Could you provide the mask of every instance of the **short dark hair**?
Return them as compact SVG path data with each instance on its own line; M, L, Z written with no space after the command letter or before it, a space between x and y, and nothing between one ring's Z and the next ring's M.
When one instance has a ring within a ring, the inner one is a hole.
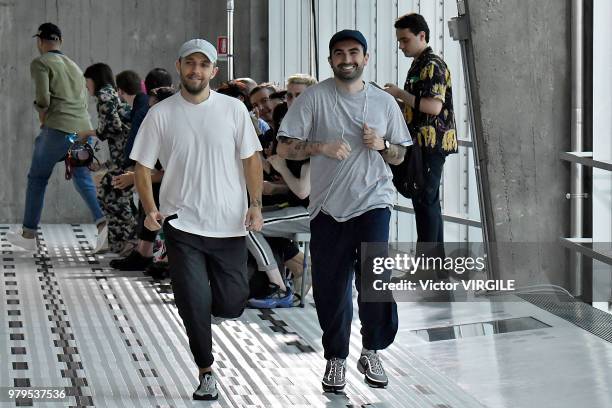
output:
M240 96L246 99L248 97L247 90L245 85L239 82L235 81L225 81L218 87L217 92L223 94L236 98L240 97Z
M221 83L221 84L216 91L221 94L222 94L235 98L243 97L242 98L248 110L252 109L249 99L248 90L245 84L239 81L233 80Z
M111 85L116 91L116 84L115 86L114 76L110 66L104 63L95 63L87 68L84 73L84 77L92 80L94 84L94 94L97 95L101 88L107 85Z
M425 39L427 43L429 43L430 31L427 23L425 19L422 15L415 13L411 13L400 16L395 22L394 27L397 29L409 29L416 37L421 31L425 32Z
M145 87L148 92L153 89L161 87L172 87L172 78L170 74L166 69L162 68L154 68L146 75L145 80Z
M148 92L149 96L152 96L156 98L158 103L167 98L175 94L175 90L171 87L160 87L152 89Z
M141 92L141 79L139 75L135 72L131 70L123 71L116 76L116 83L117 87L127 94L130 95L136 95Z
M249 97L254 95L256 93L264 89L267 89L270 93L271 94L275 93L278 91L276 87L271 83L262 83L260 84L254 88L252 90L249 95Z
M275 131L279 131L280 125L288 110L288 107L286 102L282 102L275 107L273 111L272 117Z

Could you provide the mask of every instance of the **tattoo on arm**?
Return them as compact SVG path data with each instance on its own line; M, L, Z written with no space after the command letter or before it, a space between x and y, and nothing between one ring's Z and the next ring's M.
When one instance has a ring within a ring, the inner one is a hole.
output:
M251 199L250 206L253 207L257 207L261 208L262 206L262 202L261 198L257 199Z
M312 142L302 141L286 137L280 137L279 140L279 144L282 144L288 148L286 159L293 160L302 160L306 159L311 156L318 153L320 150L321 143L317 142Z
M383 151L382 155L385 161L392 164L400 164L403 159L406 151L405 147L399 145L391 144L388 149L384 153Z

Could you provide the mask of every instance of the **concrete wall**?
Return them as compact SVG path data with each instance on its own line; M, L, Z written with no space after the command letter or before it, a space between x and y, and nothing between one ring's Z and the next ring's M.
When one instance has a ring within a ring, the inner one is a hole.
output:
M84 69L94 62L107 62L116 73L131 68L144 76L152 67L164 67L174 74L174 62L178 48L183 41L200 36L214 41L226 31L226 1L172 0L112 0L98 1L64 0L60 1L28 0L2 0L0 6L0 222L21 222L25 196L25 185L34 140L38 131L37 116L32 106L34 89L29 76L29 62L38 55L32 36L42 22L50 21L59 25L64 35L63 51ZM261 1L257 8L252 2L236 1L236 74L247 76L251 70L258 79L263 79L267 70L266 50L267 46L267 1ZM42 222L90 222L90 216L73 187L63 179L63 165L57 165L48 187ZM90 113L95 117L94 103L91 99Z
M569 191L569 166L558 159L558 152L570 150L570 9L568 1L556 0L521 1L467 0L476 69L475 89L480 98L482 134L478 136L485 146L483 171L488 175L489 185L485 187L490 194L495 238L498 242L516 242L556 243L559 237L568 236L569 206L564 194ZM512 278L517 271L522 282L547 281L559 284L567 282L567 253L546 244L529 253L519 250L504 249L500 255L498 271L503 278Z

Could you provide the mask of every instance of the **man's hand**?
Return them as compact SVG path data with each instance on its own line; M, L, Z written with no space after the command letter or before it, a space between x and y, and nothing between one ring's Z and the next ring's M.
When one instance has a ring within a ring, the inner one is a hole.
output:
M284 194L290 191L288 185L283 181L281 180L277 182L264 181L263 184L262 195L273 195Z
M280 173L282 171L279 169L283 169L287 168L286 160L283 158L275 154L268 157L267 160L270 164L276 171Z
M400 98L400 94L401 88L400 89L397 85L390 83L386 83L384 86L384 90L388 93L395 98Z
M43 127L46 117L47 112L46 111L42 111L38 113L39 115L39 119L41 127Z
M373 129L369 128L367 124L364 124L363 135L363 141L365 146L373 150L380 151L385 148L384 140L381 136L380 138Z
M159 222L160 221L164 222L163 221L164 217L163 216L159 211L155 210L156 211L149 212L146 217L144 222L144 226L151 231L157 231L162 228Z
M248 231L261 231L263 224L263 217L261 213L261 203L252 203L247 212L245 220L245 225Z
M324 155L333 159L344 160L350 156L351 148L349 144L342 140L338 140L333 142L323 144L321 147L321 151Z
M96 134L95 130L91 129L89 130L84 130L77 133L77 135L79 139L82 143L86 143L89 137L92 136L96 136Z
M271 195L273 191L274 187L271 182L267 181L264 180L263 184L262 193L264 195Z
M117 189L121 189L122 190L131 187L134 183L134 172L127 172L121 175L115 176L112 179L112 186Z

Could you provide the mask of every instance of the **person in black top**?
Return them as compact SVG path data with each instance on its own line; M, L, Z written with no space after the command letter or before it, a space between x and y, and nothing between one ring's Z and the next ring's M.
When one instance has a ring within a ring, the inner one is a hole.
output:
M264 149L264 182L263 195L264 203L275 203L275 209L263 212L264 224L261 232L250 231L247 237L247 247L256 260L260 271L265 271L270 281L276 288L271 294L263 298L249 298L249 306L259 308L289 307L293 304L293 293L291 288L285 285L285 280L274 258L269 242L276 237L290 238L296 233L301 232L306 233L310 232L310 219L308 209L310 190L310 160L297 161L285 160L276 154L277 139L276 134L291 102L278 104L273 110L271 139L266 144L265 135L261 145ZM285 263L294 274L294 287L301 285L301 277L303 273L303 254L298 251L292 253L292 257ZM306 87L317 82L313 79Z
M113 178L113 187L124 190L131 188L134 184L134 173L131 169L135 163L129 158L135 138L140 126L153 102L158 102L174 93L171 87L171 78L164 69L156 68L148 74L145 83L149 82L149 86L156 86L149 91L147 96L141 92L141 81L139 75L132 71L124 71L117 75L117 86L121 97L132 105L132 125L124 151L124 173ZM146 215L139 201L138 212L138 221L136 229L138 240L135 248L125 257L111 260L110 266L115 269L127 271L144 270L146 274L152 275L159 278L164 277L165 270L153 267L153 248L157 233L144 228L144 220ZM163 173L161 166L158 161L156 173L152 175L154 199L159 204L159 190Z

